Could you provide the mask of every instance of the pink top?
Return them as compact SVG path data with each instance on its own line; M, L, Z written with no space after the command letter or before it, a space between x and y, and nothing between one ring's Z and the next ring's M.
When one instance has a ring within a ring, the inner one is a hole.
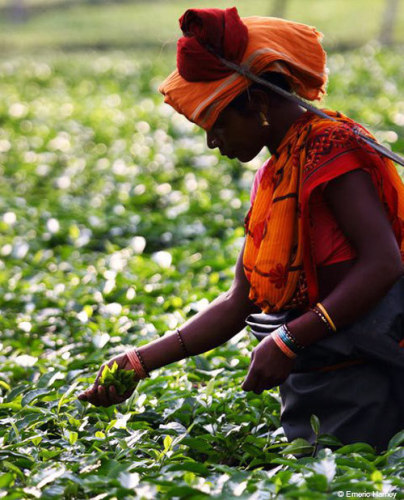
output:
M313 191L309 202L310 210L312 232L311 233L314 263L318 266L323 266L352 259L356 257L356 252L347 239L339 227L337 222L333 214L325 200L322 192L326 185L326 183ZM264 171L270 160L267 160L264 164L256 173L251 191L251 204L254 202Z

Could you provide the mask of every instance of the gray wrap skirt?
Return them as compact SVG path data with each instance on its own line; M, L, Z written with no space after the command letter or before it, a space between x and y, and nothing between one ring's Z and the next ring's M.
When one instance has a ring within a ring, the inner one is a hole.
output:
M320 421L320 433L333 434L344 444L359 442L365 442L375 447L378 452L385 450L391 437L404 428L404 348L398 344L404 339L404 277L401 277L378 304L369 313L353 324L308 347L297 357L294 369L287 379L280 387L281 401L281 422L288 440L303 438L314 444L315 436L310 424L311 415L316 415Z

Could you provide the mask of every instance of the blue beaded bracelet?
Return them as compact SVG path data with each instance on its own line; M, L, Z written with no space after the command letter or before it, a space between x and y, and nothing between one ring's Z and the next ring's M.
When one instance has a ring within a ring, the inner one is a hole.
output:
M286 325L282 325L279 329L279 335L281 339L286 345L290 350L296 354L298 354L304 347L298 343L293 335L291 334Z

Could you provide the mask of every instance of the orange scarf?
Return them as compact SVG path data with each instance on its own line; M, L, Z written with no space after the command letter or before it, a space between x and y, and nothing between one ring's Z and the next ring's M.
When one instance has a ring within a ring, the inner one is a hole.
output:
M330 111L325 113L337 119L336 123L307 112L292 125L275 154L267 165L261 180L254 203L246 219L246 244L243 261L245 273L251 285L249 298L265 312L272 312L292 308L304 308L318 301L318 290L315 267L310 246L310 222L308 206L311 193L317 186L349 171L364 167L370 174L385 207L404 259L404 187L393 162L382 156L357 137L353 130L357 129L371 136L364 128L343 115Z
M241 66L248 69L257 75L270 71L284 74L295 93L304 98L310 100L320 99L325 92L325 86L327 78L325 63L326 57L320 42L321 35L315 28L299 23L276 18L255 16L241 19L248 30L248 43L241 61ZM210 81L188 81L176 70L160 85L159 90L165 97L164 101L188 119L206 130L210 129L223 109L238 95L247 89L252 82L247 78L235 72L224 78L218 73L218 79Z

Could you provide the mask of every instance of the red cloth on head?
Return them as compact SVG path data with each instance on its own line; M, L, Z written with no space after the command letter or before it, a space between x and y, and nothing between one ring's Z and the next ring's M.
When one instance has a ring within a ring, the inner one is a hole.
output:
M217 80L230 75L233 71L223 65L217 57L207 47L217 54L228 60L240 64L248 43L248 30L246 26L241 20L235 7L223 10L219 9L191 9L186 11L179 21L184 36L178 40L177 49L177 65L180 75L186 80L192 82Z

